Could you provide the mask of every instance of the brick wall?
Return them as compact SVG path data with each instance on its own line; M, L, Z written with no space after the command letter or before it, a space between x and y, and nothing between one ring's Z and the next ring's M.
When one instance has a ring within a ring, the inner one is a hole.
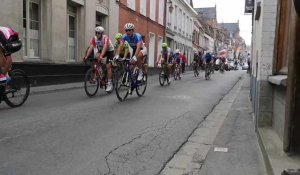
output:
M136 11L134 11L129 8L127 8L127 0L121 0L120 3L120 8L119 27L119 31L124 34L124 25L129 22L134 24L135 26L135 32L137 32L141 34L141 35L145 35L145 43L148 50L149 52L149 34L150 32L155 34L155 39L156 39L155 43L156 47L155 48L154 57L157 58L157 47L157 40L158 36L165 38L165 27L161 25L157 22L155 22L158 21L158 15L159 1L157 0L156 2L156 21L155 21L150 20L150 18L146 18L150 16L150 0L147 0L147 17L144 16L140 14L140 1L136 1L135 7Z

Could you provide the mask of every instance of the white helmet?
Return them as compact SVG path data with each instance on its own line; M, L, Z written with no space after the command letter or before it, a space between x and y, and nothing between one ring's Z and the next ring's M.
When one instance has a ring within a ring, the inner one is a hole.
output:
M98 26L95 28L95 32L98 32L103 33L104 32L104 28L100 26Z
M134 25L131 23L126 23L124 27L125 30L133 30L134 29Z
M180 53L179 49L177 49L176 48L175 53Z

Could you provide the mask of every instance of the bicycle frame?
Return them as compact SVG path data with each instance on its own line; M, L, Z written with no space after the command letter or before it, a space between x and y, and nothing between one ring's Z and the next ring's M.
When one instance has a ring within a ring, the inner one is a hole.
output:
M129 60L126 59L125 62L126 60L126 67L125 72L128 73L129 73L129 77L131 81L132 82L133 82L131 85L131 89L137 88L138 86L138 81L134 80L133 73L135 70L137 68L135 64L134 67L135 65L134 70L133 72L132 72L130 68L131 65L134 65L132 64L130 64ZM127 79L126 81L128 81Z

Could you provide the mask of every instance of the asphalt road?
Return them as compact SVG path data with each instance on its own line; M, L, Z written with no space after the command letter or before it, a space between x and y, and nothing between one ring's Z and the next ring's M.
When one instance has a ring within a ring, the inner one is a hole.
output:
M140 98L134 93L124 102L119 102L114 92L108 95L102 90L93 98L88 98L85 94L84 89L78 89L31 95L25 105L19 108L11 109L4 104L0 104L0 175L7 175L89 175L102 174L129 175L133 174L150 175L157 174L187 140L190 135L198 126L220 100L236 83L246 71L231 71L224 74L215 73L210 80L206 81L202 72L196 79L191 73L186 73L181 80L173 81L170 86L160 87L157 76L150 77L145 95Z

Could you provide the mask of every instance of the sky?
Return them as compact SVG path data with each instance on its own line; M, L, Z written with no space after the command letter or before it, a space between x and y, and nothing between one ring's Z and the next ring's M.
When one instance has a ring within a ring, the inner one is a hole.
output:
M212 7L217 6L217 22L220 23L224 22L225 23L237 23L238 19L239 20L240 32L240 36L244 39L245 39L246 44L249 45L251 44L251 32L252 28L251 26L252 22L251 15L245 15L244 12L245 4L245 0L193 0L194 9L195 8Z

